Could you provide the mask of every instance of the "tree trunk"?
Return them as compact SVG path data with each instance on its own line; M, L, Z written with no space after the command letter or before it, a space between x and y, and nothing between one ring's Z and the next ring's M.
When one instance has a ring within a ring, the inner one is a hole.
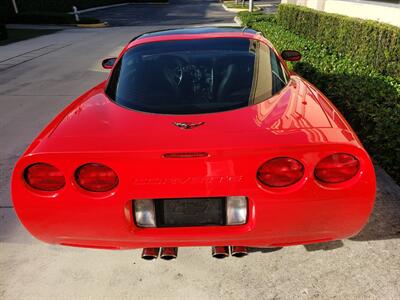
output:
M7 29L5 23L0 23L0 40L6 40L8 37Z

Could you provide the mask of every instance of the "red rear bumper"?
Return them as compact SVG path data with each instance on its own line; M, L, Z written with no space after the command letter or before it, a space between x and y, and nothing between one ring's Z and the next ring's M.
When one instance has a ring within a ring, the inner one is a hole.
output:
M116 199L99 199L95 208L92 203L80 204L80 208L76 210L67 209L53 199L41 199L41 204L29 208L29 212L19 210L19 214L23 222L33 235L42 240L51 243L91 247L133 248L169 246L200 246L223 245L239 245L263 247L282 246L296 244L302 244L340 239L355 235L365 225L372 208L372 202L364 198L350 198L345 195L341 198L311 199L269 199L265 197L249 197L249 220L246 225L238 226L224 226L180 228L150 228L144 229L138 228L134 225L130 201L123 206L117 206L113 204Z
M372 210L375 196L375 179L372 165L362 149L358 152L363 168L359 175L345 184L334 188L320 185L314 180L311 167L306 166L307 173L304 179L290 188L274 191L263 188L257 183L251 160L243 164L249 171L241 173L236 169L242 175L193 177L189 181L184 178L180 180L136 179L124 183L124 178L128 178L126 166L117 167L115 162L105 156L97 158L115 169L121 178L120 187L110 194L94 196L90 193L82 191L74 184L68 185L58 193L50 194L38 193L29 189L22 179L23 168L40 158L36 157L24 157L17 166L14 173L12 189L13 199L17 213L25 227L37 238L46 242L74 246L120 249L171 246L177 247L189 246L236 245L259 247L271 247L318 242L347 238L358 233L366 223ZM248 196L249 206L248 224L237 226L189 227L181 228L136 228L133 218L132 199L154 198L240 196ZM63 161L47 155L46 160L50 163L55 163L67 174L72 177L74 171L82 162L86 162L87 158L83 157L73 162L67 159ZM325 155L321 154L310 154L306 161L317 161L309 158ZM253 166L258 166L260 162L256 160ZM73 180L67 176L67 181Z

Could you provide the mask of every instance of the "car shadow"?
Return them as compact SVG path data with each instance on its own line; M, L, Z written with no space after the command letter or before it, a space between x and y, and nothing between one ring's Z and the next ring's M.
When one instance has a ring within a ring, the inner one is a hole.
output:
M366 241L376 241L381 240L396 239L400 238L400 188L388 174L383 169L376 165L375 169L377 181L377 191L375 205L372 213L365 227L355 236L348 239L351 241L357 241L361 242ZM305 245L306 251L332 250L345 246L343 242L339 240L330 242Z
M359 241L363 241L380 240L400 238L400 188L388 174L384 170L379 167L375 167L377 180L377 194L374 209L370 217L368 222L362 231L354 237L350 238L350 240Z
M319 243L304 245L305 249L309 252L319 251L322 250L324 251L333 250L343 247L344 245L343 241L339 240L335 240L337 241L331 241L323 243Z
M262 248L248 247L248 253L254 253L258 252L263 253L269 253L278 251L282 249L282 247L268 248Z

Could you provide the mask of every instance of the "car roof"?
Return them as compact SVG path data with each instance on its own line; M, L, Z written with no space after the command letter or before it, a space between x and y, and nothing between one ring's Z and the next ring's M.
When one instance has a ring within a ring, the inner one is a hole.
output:
M217 38L245 38L252 39L256 37L260 39L261 36L260 33L252 29L247 28L233 27L195 27L191 28L181 28L161 30L152 32L145 33L136 37L130 41L126 47L123 52L124 52L134 46L150 42L167 41L171 39L177 40L190 39Z
M180 35L178 34L187 35L197 35L213 33L237 33L258 34L255 30L249 28L233 27L195 27L191 28L187 28L169 29L158 31L151 32L143 34L133 39L134 40L153 37L173 35Z

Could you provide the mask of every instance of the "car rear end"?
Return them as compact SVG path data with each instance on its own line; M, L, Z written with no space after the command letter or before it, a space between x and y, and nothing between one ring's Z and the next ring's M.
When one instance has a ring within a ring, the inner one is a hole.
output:
M364 226L372 209L375 191L373 168L368 157L363 149L341 145L263 149L239 149L223 150L203 149L199 152L194 151L174 152L175 157L166 157L164 152L144 153L70 153L38 154L24 157L18 164L14 173L12 190L16 210L25 227L36 237L46 242L72 246L115 249L173 247L192 246L233 246L274 247L321 242L345 238L354 235ZM349 153L357 160L356 164L347 158L335 157L323 166L325 177L317 177L319 163L329 157L338 153ZM39 162L53 166L60 172L36 170L40 174L29 174L29 170ZM36 177L44 177L43 182L54 180L50 191L44 185L34 186L30 180ZM60 189L54 190L54 184L61 179ZM196 153L206 153L206 156L196 156ZM322 181L334 178L334 183ZM114 175L108 174L108 167Z
M80 98L57 118L34 142L17 164L13 173L12 194L17 214L27 229L37 238L49 243L71 246L107 249L144 248L143 258L156 258L161 247L161 256L166 259L176 257L177 247L212 246L214 257L224 257L231 253L237 256L245 255L248 247L277 247L342 239L357 234L366 223L373 207L375 192L374 170L368 155L338 113L331 108L330 114L321 105L330 106L322 97L299 78L290 74L273 49L256 34L230 33L225 32L193 37L186 34L173 35L172 42L164 35L159 36L163 44L154 44L157 37L151 36L149 41L137 41L119 59L106 85L102 84Z

